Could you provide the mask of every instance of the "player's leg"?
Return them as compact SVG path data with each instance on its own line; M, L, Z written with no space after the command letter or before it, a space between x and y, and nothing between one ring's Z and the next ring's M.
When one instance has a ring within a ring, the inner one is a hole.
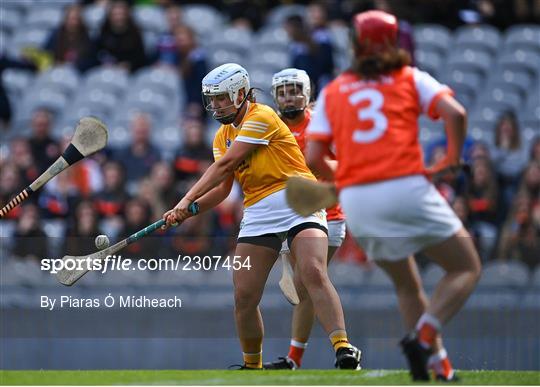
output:
M263 321L259 308L259 304L269 273L277 258L279 249L272 248L268 245L252 244L258 242L246 243L239 241L235 254L243 260L249 255L251 268L244 267L233 272L234 295L235 301L235 318L237 330L243 353L244 365L249 368L262 368L262 344L264 333ZM277 246L282 245L278 238L274 237L277 241Z
M380 260L376 262L390 277L394 285L398 299L400 311L406 330L411 332L415 327L416 323L426 310L429 302L421 283L421 279L418 270L414 257L411 256L406 259L393 262ZM428 360L428 365L435 375L435 379L450 380L454 379L454 371L442 342L442 336L439 334L433 346L433 353Z
M327 253L328 240L325 232L320 228L313 227L309 224L302 224L289 231L289 245L292 253L296 258L296 269L303 284L312 302L314 312L323 328L328 334L337 356L336 364L337 368L348 368L357 369L359 365L360 352L349 343L346 332L342 307L338 295L327 274Z

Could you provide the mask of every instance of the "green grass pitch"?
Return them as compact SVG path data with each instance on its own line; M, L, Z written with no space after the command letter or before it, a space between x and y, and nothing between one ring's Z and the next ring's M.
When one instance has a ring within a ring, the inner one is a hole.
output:
M135 385L139 384L148 385L403 385L412 384L407 372L403 370L365 370L357 372L351 371L322 370L280 371L239 371L205 370L182 371L166 370L140 370L136 371L124 370L113 371L0 371L0 385L30 385L34 384L45 385ZM474 385L540 385L540 371L459 371L461 379L459 384Z

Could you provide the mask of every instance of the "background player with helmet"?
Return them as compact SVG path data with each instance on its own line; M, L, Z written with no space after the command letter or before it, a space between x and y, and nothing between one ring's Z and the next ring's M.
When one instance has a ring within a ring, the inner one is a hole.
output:
M314 171L327 179L335 179L350 230L370 258L375 260L389 275L395 284L401 310L407 328L413 331L401 341L414 380L429 380L428 361L431 356L444 358L445 350L437 350L437 342L442 326L456 314L468 298L480 276L480 261L470 236L450 207L425 176L426 172L418 139L418 116L423 112L433 119L444 119L448 140L447 156L429 169L427 173L435 173L459 165L466 125L466 111L452 96L452 91L426 73L408 65L410 61L408 54L397 48L397 20L393 15L380 11L367 11L353 17L353 41L354 57L352 67L334 80L320 94L308 132L307 161ZM423 252L446 271L429 302L428 302L412 263L413 253ZM339 163L335 173L322 160L328 153L333 142ZM445 380L452 379L453 371L446 369L439 376Z
M315 313L327 333L336 352L336 368L359 369L360 351L348 343L342 308L337 294L327 275L325 251L328 243L326 221L324 213L316 213L305 218L298 215L286 205L284 189L288 176L299 175L311 179L315 179L307 167L301 151L289 130L270 107L248 101L251 91L248 72L237 64L230 63L219 66L205 76L201 85L205 106L222 125L216 134L213 146L215 161L175 207L164 214L163 218L169 226L183 221L192 215L187 208L195 202L200 211L205 211L217 205L229 195L234 177L239 182L244 194L244 216L241 224L235 255L245 258L250 256L250 267L243 267L233 273L236 324L243 352L244 363L239 369L262 369L262 344L264 332L261 313L258 307L268 275L278 256L282 243L286 238L293 253L297 258L297 266L302 281L315 305Z
M305 152L305 131L311 119L311 111L309 107L311 96L311 82L307 73L303 70L292 68L287 68L275 74L272 79L272 95L281 118L289 128L303 153ZM273 362L264 364L265 369L295 369L301 366L302 357L310 335L314 320L313 305L304 287L295 274L296 288L300 294L300 301L294 308L292 320L292 335L288 355ZM345 218L340 206L338 205L326 210L328 226L328 246L327 263L332 258L336 250L342 243L345 237ZM296 260L284 242L284 248L281 253L284 269L284 277L288 276L288 272L285 268L290 259L294 268Z

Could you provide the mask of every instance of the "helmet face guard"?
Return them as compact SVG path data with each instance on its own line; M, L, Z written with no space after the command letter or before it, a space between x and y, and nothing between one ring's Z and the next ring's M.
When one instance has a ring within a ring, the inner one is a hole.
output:
M206 110L212 113L213 118L224 124L231 124L236 118L239 112L246 101L251 91L249 76L246 70L238 64L228 63L215 68L202 79L202 91L203 103ZM238 102L239 91L243 89L245 94L242 101Z
M305 109L309 102L311 94L311 86L309 77L305 71L291 68L286 69L274 74L272 81L272 95L275 103L281 115L288 119L293 119L299 116Z

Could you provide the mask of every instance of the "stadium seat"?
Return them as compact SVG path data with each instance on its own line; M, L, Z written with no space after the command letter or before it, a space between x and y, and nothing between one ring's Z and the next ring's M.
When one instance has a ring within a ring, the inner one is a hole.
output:
M435 140L445 136L445 132L444 125L441 121L434 121L423 114L418 120L419 132L419 139L422 144L428 144Z
M147 68L144 68L138 71L134 76L134 87L139 88L149 88L166 95L172 98L177 94L181 93L181 80L177 71L167 67L151 67ZM133 87L132 89L129 91L133 91Z
M153 57L157 49L159 38L159 33L156 32L151 30L147 30L143 31L143 43L145 52L148 58L149 57Z
M215 31L206 44L202 42L210 53L214 50L218 50L223 49L232 50L238 53L247 54L252 46L253 35L249 29L238 27L229 27L222 31Z
M468 48L475 49L487 50L491 52L491 54L496 54L500 46L501 38L499 31L495 27L488 25L476 25L474 26L463 26L457 29L454 34L454 49L464 49Z
M1 1L0 5L2 9L6 9L15 10L20 13L23 14L32 9L34 6L39 0L18 0L16 1Z
M448 66L448 70L460 69L464 71L469 71L474 70L480 72L484 75L488 73L492 64L492 57L484 51L466 49L462 51L451 51L447 57Z
M209 49L209 63L211 67L216 67L222 64L229 63L241 63L245 57L237 51L235 46L232 50L222 46L218 48L214 49Z
M266 25L278 26L282 25L289 16L296 15L302 16L306 14L306 6L298 4L283 4L271 9L266 19Z
M46 108L52 112L56 117L67 106L67 99L66 95L59 91L51 88L43 88L36 90L28 90L24 96L20 107L17 111L17 118L28 119L31 117L33 111L38 108Z
M62 9L55 7L49 7L47 3L32 7L32 8L27 15L24 20L24 24L25 28L38 28L51 30L59 25L63 17L63 13Z
M437 50L427 49L423 49L417 48L415 51L415 58L416 64L418 68L427 72L431 74L432 76L437 77L443 65L443 56Z
M540 265L537 265L537 266L532 275L531 280L531 284L536 288L540 288Z
M15 57L20 57L21 51L25 48L42 48L46 42L50 34L50 31L46 29L33 29L19 28L14 34L10 42L10 47L8 47L8 53Z
M61 66L57 66L50 69L36 77L34 87L52 87L63 92L64 93L70 95L75 92L79 84L79 76L77 71L72 67L68 65L63 65Z
M529 283L529 270L522 262L516 261L493 261L484 264L481 277L478 286L481 287L504 286L517 287L519 288L524 287Z
M195 30L199 36L205 39L209 38L214 31L223 29L224 19L223 15L211 6L202 4L189 4L182 7L183 19L184 22Z
M109 126L109 136L108 145L112 148L117 148L115 149L121 148L129 144L131 140L127 121L123 121L122 123L114 123ZM131 114L135 114L135 111L132 111Z
M329 29L331 36L333 46L343 52L349 51L350 39L350 30L348 27L341 25L332 25Z
M423 284L427 287L435 287L438 283L445 273L441 266L431 263L422 271L421 276Z
M250 66L256 67L263 66L267 68L271 68L276 72L291 65L290 57L287 51L277 50L265 50L263 51L252 52L250 56Z
M165 154L169 156L174 157L174 152L179 148L182 143L182 131L177 124L171 123L171 124L153 128L155 129L151 131L151 139L155 144L159 144L160 148Z
M495 134L494 129L495 123L491 121L476 120L472 120L468 122L468 128L467 133L473 140L481 142L488 145L494 145Z
M145 5L137 5L133 10L133 15L136 23L140 29L146 32L151 31L155 33L163 33L167 31L167 21L163 9L157 6Z
M85 88L100 88L107 89L118 95L123 93L128 84L128 74L126 70L118 67L103 66L101 67L97 67L90 70L86 73L85 84Z
M1 8L0 11L0 23L1 29L9 33L14 32L21 24L21 13L14 9L5 9Z
M530 86L534 84L534 77L527 71L520 71L507 69L500 72L494 72L490 75L490 79L488 81L488 85L495 85L503 83L514 85L520 89L522 93L526 93L530 90L535 90Z
M511 85L498 85L489 90L486 90L480 97L479 95L478 103L487 106L491 106L495 107L499 106L503 109L512 109L516 111L520 108L523 101L521 94L515 86Z
M264 28L259 31L255 37L254 46L258 47L258 51L270 49L277 50L285 50L289 42L289 38L284 28L277 26L279 27L270 27Z
M458 85L464 87L470 91L475 92L481 88L484 82L484 78L480 72L474 71L465 71L461 69L455 69L450 71L441 78L441 81L448 84L453 86Z
M328 273L331 280L336 286L357 286L361 285L364 281L364 269L357 264L349 263L331 262L328 268Z
M116 95L108 91L99 89L93 89L86 92L82 91L78 93L75 99L66 111L67 114L73 114L69 111L75 111L81 108L88 109L88 114L96 115L100 113L108 116L112 114L114 108L118 105L119 101ZM105 117L99 117L103 119Z
M85 24L89 30L90 35L93 37L97 36L106 16L106 10L104 6L96 4L91 4L84 7L83 12L83 17Z
M440 55L444 55L449 47L452 39L450 30L443 26L434 24L419 24L414 27L413 34L415 43L420 50L432 50L434 49L438 51Z
M540 76L540 54L535 51L526 51L520 48L514 50L506 52L498 56L498 64L501 69L504 70L508 69L513 70L526 70L538 77Z
M34 74L30 71L18 69L9 69L9 68L2 72L2 78L3 84L5 88L9 92L14 92L21 96L28 87L33 83L34 79Z
M470 110L469 115L469 119L471 122L476 121L483 121L495 123L499 118L502 113L507 110L506 105L499 105L495 106L491 104L487 105L482 105L481 103L477 103L474 108Z
M506 31L504 39L504 46L507 47L528 48L540 51L540 26L531 24L529 25L525 24L523 25L516 25L512 26Z

